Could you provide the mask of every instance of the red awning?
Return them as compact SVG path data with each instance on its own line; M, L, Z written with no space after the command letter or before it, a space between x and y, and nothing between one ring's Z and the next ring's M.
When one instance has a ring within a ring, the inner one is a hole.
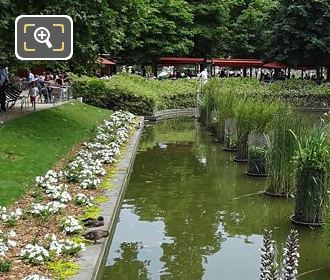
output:
M282 63L272 62L268 63L266 63L262 66L263 68L272 69L285 69L290 68L290 66Z
M115 65L116 63L108 59L107 59L100 57L98 61L99 61L100 64L107 65Z
M215 58L213 59L212 60L212 64L218 66L223 67L242 68L258 68L262 66L263 65L263 61L258 59L227 59L219 58Z
M204 59L202 58L198 58L180 57L161 57L159 60L160 64L168 66L178 65L182 65L187 64L185 65L194 64L200 64L204 62Z

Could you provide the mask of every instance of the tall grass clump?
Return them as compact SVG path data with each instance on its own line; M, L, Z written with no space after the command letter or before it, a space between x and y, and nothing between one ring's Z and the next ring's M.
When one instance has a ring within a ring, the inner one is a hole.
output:
M298 149L294 158L297 170L297 178L296 183L297 191L295 199L295 212L292 221L295 222L310 225L320 225L323 223L326 210L328 206L328 197L327 190L330 159L328 137L328 126L322 125L315 126L305 135L299 137L295 132L291 131L298 145Z
M295 173L294 164L292 159L296 151L297 145L296 141L289 129L293 129L300 135L301 124L297 119L295 114L292 111L289 106L282 105L279 109L271 124L272 130L268 139L268 148L266 156L267 158L267 166L269 177L266 190L266 194L278 196L288 196L293 192L295 185Z
M246 96L237 102L234 108L234 115L237 120L238 134L238 147L237 154L235 160L239 162L243 162L248 160L248 140L249 134L253 131L263 133L266 127L273 118L278 108L278 103L271 101L263 101L258 97L254 97Z
M203 125L207 125L209 127L215 123L216 121L217 111L216 107L215 96L217 93L217 84L213 81L212 80L206 84L203 88L203 91L200 93L197 106L199 110L200 120Z

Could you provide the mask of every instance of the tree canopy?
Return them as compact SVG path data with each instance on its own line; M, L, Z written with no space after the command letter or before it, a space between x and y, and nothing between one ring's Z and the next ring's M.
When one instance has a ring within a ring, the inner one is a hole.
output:
M160 56L189 56L206 58L218 57L264 58L294 65L307 64L330 66L330 0L297 1L293 0L163 0L156 1L148 0L83 0L79 1L69 0L50 2L34 0L21 1L0 0L1 17L0 22L0 59L19 63L14 56L14 23L16 16L23 14L66 14L72 17L74 22L74 56L69 62L50 62L58 66L65 67L77 73L91 74L97 58L100 54L108 54L124 63L150 65Z

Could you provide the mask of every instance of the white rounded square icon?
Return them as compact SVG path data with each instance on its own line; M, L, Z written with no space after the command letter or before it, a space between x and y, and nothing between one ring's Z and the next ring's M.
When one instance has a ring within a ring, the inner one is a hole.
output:
M16 18L15 25L15 54L18 59L23 60L67 60L71 58L73 54L73 22L71 17L66 15L21 15Z

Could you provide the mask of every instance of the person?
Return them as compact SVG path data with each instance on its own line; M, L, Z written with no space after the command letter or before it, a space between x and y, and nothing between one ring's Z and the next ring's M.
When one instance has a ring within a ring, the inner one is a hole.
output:
M31 83L31 86L29 91L30 101L32 105L32 106L35 110L36 98L39 93L39 90L37 86L36 81L33 80Z
M34 74L30 71L32 70L28 70L27 81L29 82L33 81L35 77L34 78Z
M2 64L4 65L0 65L0 111L6 111L5 103L6 99L5 88L8 82L8 73L7 69L6 64Z
M208 77L208 72L206 67L198 76L198 79L199 77L201 81L201 85L203 86L207 83Z

